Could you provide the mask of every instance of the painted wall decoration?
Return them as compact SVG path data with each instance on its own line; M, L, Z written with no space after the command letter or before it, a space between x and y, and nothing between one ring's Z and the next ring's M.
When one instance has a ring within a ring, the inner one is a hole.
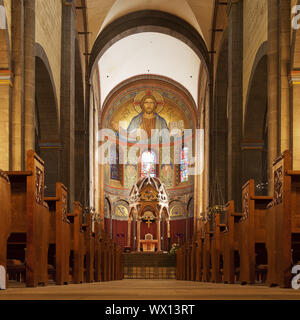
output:
M137 165L127 164L129 165L125 165L124 186L125 188L130 189L131 189L133 185L137 182L138 178L138 167Z
M193 125L190 113L184 101L173 92L166 89L157 87L152 89L146 88L133 88L123 93L114 102L110 107L104 122L104 127L113 129L117 132L120 132L119 124L121 123L123 130L133 131L135 129L142 126L147 129L149 128L146 123L142 123L142 118L145 112L146 111L155 118L155 128L166 128L170 130L174 128L182 129L193 129ZM149 126L154 129L154 123ZM147 102L147 109L146 107L145 102Z
M120 204L116 206L115 211L115 216L118 217L128 217L129 211L128 213L128 208L121 204Z
M167 189L170 188L172 188L174 184L174 167L172 163L168 164L165 164L161 165L160 170L160 179Z
M161 130L165 129L166 130L165 134L167 138L169 129L166 120L157 113L162 112L164 105L164 100L162 96L158 93L154 91L148 90L147 91L143 91L136 96L133 104L138 115L131 119L130 123L127 129L129 135L141 128L143 130L147 133L147 139L153 138L154 131L153 130L157 129ZM142 137L141 140L145 140Z
M175 203L171 208L170 212L170 216L173 217L180 217L184 216L184 210L183 205L179 203Z

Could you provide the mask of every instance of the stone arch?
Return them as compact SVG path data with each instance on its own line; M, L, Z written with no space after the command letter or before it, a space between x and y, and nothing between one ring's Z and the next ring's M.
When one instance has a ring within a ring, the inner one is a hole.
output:
M84 186L86 182L85 171L83 169L85 166L85 109L84 90L83 75L81 59L78 38L75 41L75 173L75 199L83 203L86 198L84 192L85 189Z
M43 48L37 43L35 49L35 90L36 112L36 140L35 147L37 152L45 162L45 183L46 187L45 194L48 196L52 196L56 194L56 184L59 180L59 159L60 147L58 111L58 104L53 76L47 56Z
M210 71L207 73L211 74L210 70L211 68L210 59L206 45L203 39L196 29L183 19L165 12L154 10L141 10L143 11L132 12L117 19L104 28L97 38L93 47L91 54L89 71L91 75L96 69L97 62L106 50L116 42L130 35L145 32L157 32L170 35L182 41L191 47L199 57L201 61L205 61L205 67Z
M228 85L228 33L225 31L220 49L220 52L216 70L214 103L210 117L211 129L211 160L210 179L213 190L217 191L214 186L218 183L223 199L226 203L228 196L228 141L228 126L227 107ZM221 201L222 199L216 198L215 201ZM213 205L217 203L210 203Z
M268 132L267 123L268 101L268 67L267 44L266 41L260 48L257 53L252 70L247 93L247 97L244 116L244 127L243 134L244 138L243 147L243 181L244 183L251 178L254 179L257 187L257 192L261 192L267 195L268 167Z

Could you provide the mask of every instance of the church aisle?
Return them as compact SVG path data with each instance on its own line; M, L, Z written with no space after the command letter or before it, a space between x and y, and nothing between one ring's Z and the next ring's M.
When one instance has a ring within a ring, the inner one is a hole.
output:
M289 289L271 288L263 286L249 286L203 283L169 280L124 280L122 281L62 286L53 286L34 288L11 288L5 291L0 291L0 300L115 300L213 300L300 300L300 291Z

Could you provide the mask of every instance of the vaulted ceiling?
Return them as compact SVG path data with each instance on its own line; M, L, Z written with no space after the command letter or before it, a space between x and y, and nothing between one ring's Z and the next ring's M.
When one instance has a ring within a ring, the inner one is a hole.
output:
M164 11L176 15L185 20L195 27L203 37L204 40L208 48L210 48L213 15L215 0L86 0L87 14L87 20L89 35L89 48L90 52L97 37L97 36L102 28L119 17L128 13L147 9Z
M199 71L201 62L188 45L176 39L169 36L160 34L159 37L153 33L149 33L145 39L145 32L142 37L139 35L133 35L117 42L108 49L104 54L99 61L101 99L103 104L105 98L114 87L124 80L132 76L149 73L166 76L182 84L190 93L197 104L198 80ZM214 12L216 0L76 0L77 9L84 8L84 15L86 22L82 24L79 11L76 19L77 29L88 32L85 43L81 42L82 52L92 52L93 47L98 36L104 28L117 19L127 14L143 10L153 10L162 11L176 16L184 20L194 27L202 37L209 52L211 46ZM133 54L138 55L139 59L133 58ZM151 52L155 53L151 61Z

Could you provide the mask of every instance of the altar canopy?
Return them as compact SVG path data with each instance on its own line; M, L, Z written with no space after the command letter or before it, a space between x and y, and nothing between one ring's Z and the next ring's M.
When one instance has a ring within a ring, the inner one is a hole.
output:
M164 184L162 184L159 178L151 177L150 175L140 178L137 183L133 186L129 196L130 212L128 222L128 247L131 247L131 221L136 218L137 222L137 251L141 251L141 244L143 251L156 251L161 251L161 244L162 240L161 231L161 226L162 216L165 215L168 232L167 231L168 237L170 236L169 217L169 205L168 196L166 192ZM157 239L153 239L153 235L149 233L146 235L144 240L141 240L141 225L147 224L149 229L151 223L156 223L156 233Z

